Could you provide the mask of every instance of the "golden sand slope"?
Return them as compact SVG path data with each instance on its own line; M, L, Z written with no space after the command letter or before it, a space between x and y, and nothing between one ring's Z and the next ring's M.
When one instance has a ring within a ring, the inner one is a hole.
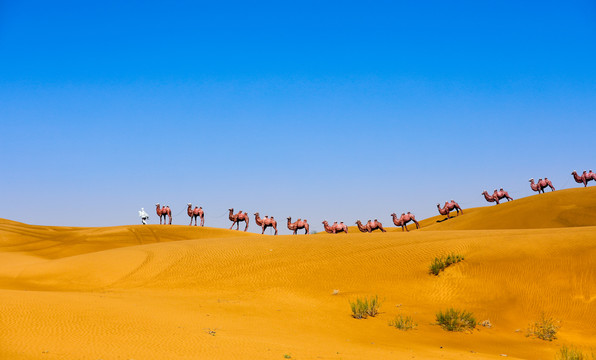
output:
M352 230L350 234L303 236L264 236L220 229L157 225L102 228L69 228L32 226L9 221L0 221L0 359L286 359L402 359L406 358L485 359L508 358L551 359L563 344L596 349L596 225L595 209L596 188L580 188L535 196L496 206L467 210L463 216L438 223L439 218L423 220L421 231L363 234ZM436 311L452 306L474 312L478 321L489 319L494 328L480 328L470 333L448 333L434 325ZM562 322L557 341L549 342L525 337L524 333L530 322L539 319L542 312ZM379 316L362 320L352 319L348 300L376 294L384 300ZM432 258L450 252L460 253L467 258L436 277L427 273ZM413 317L418 323L418 329L405 333L387 325L398 314Z

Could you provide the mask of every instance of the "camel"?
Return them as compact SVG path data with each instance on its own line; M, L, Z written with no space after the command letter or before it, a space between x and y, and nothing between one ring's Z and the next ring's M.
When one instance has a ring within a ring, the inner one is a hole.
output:
M367 224L363 225L360 220L356 220L356 224L361 232L367 232L369 233L374 231L375 230L381 230L381 232L386 232L382 226L382 225L376 218L374 221L368 220Z
M196 205L194 209L191 209L192 205L191 203L188 203L187 213L190 218L190 222L189 226L192 225L193 217L195 221L195 226L197 226L197 221L199 217L201 220L200 226L204 226L204 212L202 208L203 207L197 207Z
M255 221L257 225L262 227L262 234L264 234L264 232L267 227L271 227L275 230L275 234L273 235L278 235L277 227L277 223L272 216L270 219L267 215L264 219L261 219L259 214L258 212L254 214L255 216Z
M306 219L304 220L299 219L295 222L291 224L291 217L287 217L287 226L289 230L293 230L293 234L295 235L297 234L297 230L301 229L305 229L305 235L310 233L309 232L309 224L308 224Z
M345 232L347 235L348 231L348 227L342 222L341 221L339 225L336 221L333 225L329 226L328 222L326 220L322 222L322 223L326 232L335 234L341 232Z
M585 171L584 172L580 177L575 170L570 174L573 175L574 179L576 182L577 183L583 183L585 188L587 186L587 182L586 175L587 175Z
M160 226L162 223L162 216L163 218L163 223L165 226L166 222L166 216L170 217L169 218L169 223L171 226L172 220L171 210L168 205L160 208L160 204L158 202L156 205L156 212L157 214L160 218Z
M508 193L501 188L498 192L495 188L493 195L488 195L488 191L484 191L482 194L488 202L496 202L497 206L500 202L498 201L504 198L507 198L507 202L514 199L510 197Z
M415 216L409 212L407 214L403 213L402 214L400 218L398 219L396 214L394 213L391 214L395 226L400 226L402 227L402 231L403 233L404 229L409 232L406 225L408 222L412 221L416 224L416 228L419 229L420 227L419 223L415 220Z
M448 219L450 218L450 214L449 216L450 211L454 210L455 209L457 213L456 217L457 216L459 216L460 210L463 215L463 209L453 200L449 201L451 202L445 202L445 204L443 208L442 209L438 203L437 206L438 210L441 215L447 215Z
M242 222L246 222L245 232L247 231L249 224L249 218L247 213L246 212L242 213L242 211L238 211L240 212L236 214L233 213L234 209L232 208L230 209L229 210L229 218L233 223L231 227L230 226L230 230L232 229L233 225L237 224L237 230L239 230L239 223Z
M547 186L551 188L551 191L555 191L555 189L553 185L552 186L552 182L545 177L544 179L539 179L538 184L540 187L540 191L541 189L542 193L546 192L544 190Z

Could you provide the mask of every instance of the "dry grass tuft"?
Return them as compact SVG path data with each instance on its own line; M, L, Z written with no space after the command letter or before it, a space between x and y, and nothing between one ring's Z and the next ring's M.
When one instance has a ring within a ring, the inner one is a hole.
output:
M537 338L542 340L551 341L557 339L556 334L560 327L559 322L549 317L548 318L543 312L540 320L535 322L531 324L527 330L526 337L532 337Z

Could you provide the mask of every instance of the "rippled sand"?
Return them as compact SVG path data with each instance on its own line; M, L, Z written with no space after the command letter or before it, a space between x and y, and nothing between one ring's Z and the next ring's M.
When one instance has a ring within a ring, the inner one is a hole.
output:
M422 229L404 233L393 227L386 233L363 234L351 227L349 235L269 236L220 229L183 226L136 225L105 228L78 228L35 226L0 219L0 359L287 359L504 359L553 359L562 344L596 350L596 186L557 191L476 209L464 209L465 214L444 222L440 216L421 221ZM491 320L492 328L479 327L470 333L449 333L434 324L436 312L452 306L473 312L478 321ZM542 313L561 322L557 340L549 342L524 336L530 322L539 320ZM362 320L352 319L349 300L374 294L383 300L379 316ZM427 274L432 258L452 252L466 256L464 262L451 266L437 277ZM419 327L405 333L387 325L397 315L411 316Z

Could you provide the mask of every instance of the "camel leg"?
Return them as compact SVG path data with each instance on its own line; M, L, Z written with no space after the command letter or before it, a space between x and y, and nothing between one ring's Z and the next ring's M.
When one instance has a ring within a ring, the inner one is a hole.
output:
M416 224L416 228L419 229L420 228L419 223L415 220L413 218L414 223Z
M264 232L266 228L266 227L264 224L262 227L262 234L264 234Z
M379 226L379 228L382 232L386 232L382 226Z
M275 230L275 234L273 235L277 235L278 233L276 225L274 228Z
M205 215L201 216L201 226L204 227L204 216Z
M244 230L244 232L246 232L248 228L249 224L248 220L246 220L246 226Z
M230 228L231 231L233 227L236 223L237 222L235 222L234 221Z

